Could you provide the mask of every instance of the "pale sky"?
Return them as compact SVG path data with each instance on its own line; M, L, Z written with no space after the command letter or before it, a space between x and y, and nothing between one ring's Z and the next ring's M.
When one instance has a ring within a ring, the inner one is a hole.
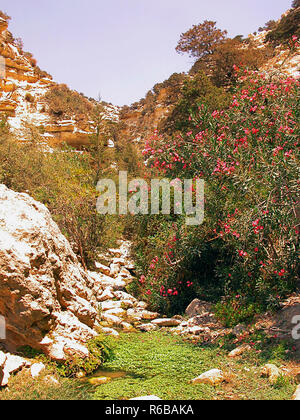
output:
M15 37L22 37L24 44L24 49L33 53L40 67L53 75L55 81L68 84L72 88L89 96L97 98L100 93L103 100L118 105L130 104L142 98L156 83L164 81L174 72L188 71L192 64L192 60L175 52L175 48L182 32L206 19L216 21L221 29L227 29L230 36L241 35L247 36L272 19L277 19L291 6L292 0L68 0L1 0L0 9L8 13L12 18L10 29Z

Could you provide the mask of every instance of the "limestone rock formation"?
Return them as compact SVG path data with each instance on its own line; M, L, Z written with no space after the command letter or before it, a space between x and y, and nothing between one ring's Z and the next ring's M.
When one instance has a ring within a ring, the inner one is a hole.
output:
M225 375L221 370L217 369L213 369L209 371L204 373L198 377L192 380L192 384L206 384L210 385L215 386L227 381L227 379Z
M87 352L83 344L97 334L93 329L97 316L97 304L93 289L93 281L81 267L67 240L61 233L45 206L37 202L27 195L13 192L1 184L0 189L0 314L6 319L7 338L4 343L6 347L11 348L26 345L43 350L55 359L63 360L66 356L65 349L83 354ZM78 343L82 343L81 349Z
M31 139L31 126L36 127L41 142L52 147L66 143L74 147L82 147L90 144L91 136L95 131L94 122L89 120L89 115L79 114L75 115L69 120L62 120L60 116L54 117L50 111L45 96L57 84L47 72L41 70L30 53L24 52L22 47L8 30L8 20L0 17L0 119L2 115L8 116L8 123L12 132L22 141ZM108 104L104 105L104 119L118 121L119 115L119 107ZM4 72L2 67L4 59Z
M187 316L191 317L190 318L194 317L198 315L202 315L205 313L210 312L212 308L212 304L211 304L207 302L201 301L198 299L194 299L187 308L185 312Z

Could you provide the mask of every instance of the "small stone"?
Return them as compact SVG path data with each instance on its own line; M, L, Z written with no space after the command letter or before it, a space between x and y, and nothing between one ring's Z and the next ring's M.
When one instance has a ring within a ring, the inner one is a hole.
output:
M120 272L120 265L118 264L111 264L110 267L110 276L114 278L116 278Z
M152 396L145 396L131 399L129 400L141 401L145 400L146 401L150 401L161 400L160 398L154 395L150 395Z
M95 263L96 270L97 270L103 274L109 276L110 274L110 268L100 263L96 262Z
M53 376L47 376L44 378L44 382L47 384L54 386L59 386L60 384L58 380L52 375Z
M247 327L243 324L238 324L240 325L235 326L232 331L232 334L236 336L239 336L246 332L247 332Z
M128 318L138 321L139 321L143 318L142 317L141 311L140 311L136 309L129 309L128 308L127 313Z
M158 326L150 323L151 324L143 324L137 327L140 331L149 332L154 331L158 329Z
M109 383L111 380L111 378L107 377L97 377L95 378L90 378L89 381L90 384L98 386L99 385L101 385Z
M130 280L133 279L132 275L130 273L127 269L123 267L121 270L119 275L121 276L119 277L130 279Z
M293 400L297 400L300 401L300 386L299 384L293 396Z
M237 348L230 352L228 356L231 358L234 358L242 355L243 353L251 351L251 346L249 345L244 345Z
M181 322L179 320L175 319L156 319L152 321L152 324L157 325L159 327L175 327L181 324Z
M118 317L114 315L107 314L105 311L102 315L102 319L108 323L110 325L119 326L121 324L122 320Z
M105 335L112 336L116 337L117 338L119 337L119 333L115 330L111 328L108 328L104 327L103 326L102 331Z
M224 382L226 382L226 378L224 374L221 370L217 369L214 369L204 373L198 377L192 380L192 384L206 384L214 386L218 385Z
M134 329L134 327L130 324L126 322L122 322L121 325L122 329L126 332L132 332Z
M133 304L136 304L138 300L131 295L123 291L115 291L114 293L115 297L122 301L129 301Z
M120 317L124 317L126 315L126 311L124 309L120 308L113 308L115 309L111 309L105 312L108 315L112 315Z
M136 307L137 307L137 309L145 310L148 306L149 305L145 302L142 301L138 302L138 303Z
M121 302L119 301L106 301L101 304L102 311L107 311L112 309L121 308Z
M31 366L30 371L32 378L37 378L45 369L45 365L42 363L36 363Z
M120 249L109 249L108 252L114 256L116 258L120 258L122 257L122 253Z
M6 361L3 369L9 374L12 374L18 371L23 368L26 364L26 360L18 356L17 356L9 354L7 355L7 359Z
M143 320L155 320L159 315L160 314L144 310L141 312L141 316Z
M117 264L121 266L125 266L126 262L124 258L114 258L113 260L113 264Z
M174 319L181 320L179 321L184 321L184 317L180 315L176 315L172 318Z
M186 332L190 334L196 335L200 335L202 333L206 331L206 329L202 327L198 326L196 326L188 328Z
M283 374L282 370L277 367L276 365L272 364L267 364L262 368L261 372L261 376L264 377L269 378L269 382L273 385L276 384L277 381Z
M103 302L109 300L113 300L115 296L114 297L113 289L111 287L107 287L103 292L99 293L99 294L97 298L98 302Z

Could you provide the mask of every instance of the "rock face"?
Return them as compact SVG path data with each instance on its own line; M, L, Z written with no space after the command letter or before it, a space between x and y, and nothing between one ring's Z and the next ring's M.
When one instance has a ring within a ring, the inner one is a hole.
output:
M232 358L238 357L247 352L251 351L251 346L249 345L243 345L233 350L229 353L229 357Z
M62 120L59 116L55 117L49 110L48 104L44 97L57 84L47 72L40 70L34 58L24 52L19 43L15 41L13 36L8 30L8 21L0 17L0 116L3 114L8 117L8 123L15 136L22 141L27 140L31 140L31 133L27 126L29 124L39 128L39 137L41 142L52 147L66 143L74 147L82 147L90 144L90 136L95 130L94 124L90 119L90 115L78 114L70 116L71 120ZM119 107L107 104L104 108L104 118L109 120L118 121L119 113ZM4 73L1 65L4 60Z
M54 358L62 359L66 357L65 348L76 353L78 349L78 343L84 343L96 335L93 329L97 316L97 302L92 290L93 286L92 280L81 267L68 242L52 219L46 207L34 200L26 194L19 194L7 189L4 185L0 185L0 314L6 319L7 338L4 344L7 348L15 348L19 346L28 345L37 349L41 349Z

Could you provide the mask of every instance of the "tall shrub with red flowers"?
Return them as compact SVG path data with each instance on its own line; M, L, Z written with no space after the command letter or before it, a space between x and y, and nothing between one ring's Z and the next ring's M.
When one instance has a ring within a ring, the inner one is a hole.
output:
M293 78L270 79L265 75L235 67L238 82L232 97L231 105L228 109L211 112L203 105L199 104L198 111L190 116L194 128L190 131L166 140L157 133L147 142L144 153L149 168L165 178L200 178L205 180L205 221L203 225L191 228L185 227L184 218L179 216L144 218L140 232L142 237L137 247L143 281L141 292L158 310L167 305L171 312L183 307L191 297L215 299L226 296L230 299L237 294L249 305L256 305L257 310L273 307L284 296L295 289L297 281L297 253L299 230L299 82Z

